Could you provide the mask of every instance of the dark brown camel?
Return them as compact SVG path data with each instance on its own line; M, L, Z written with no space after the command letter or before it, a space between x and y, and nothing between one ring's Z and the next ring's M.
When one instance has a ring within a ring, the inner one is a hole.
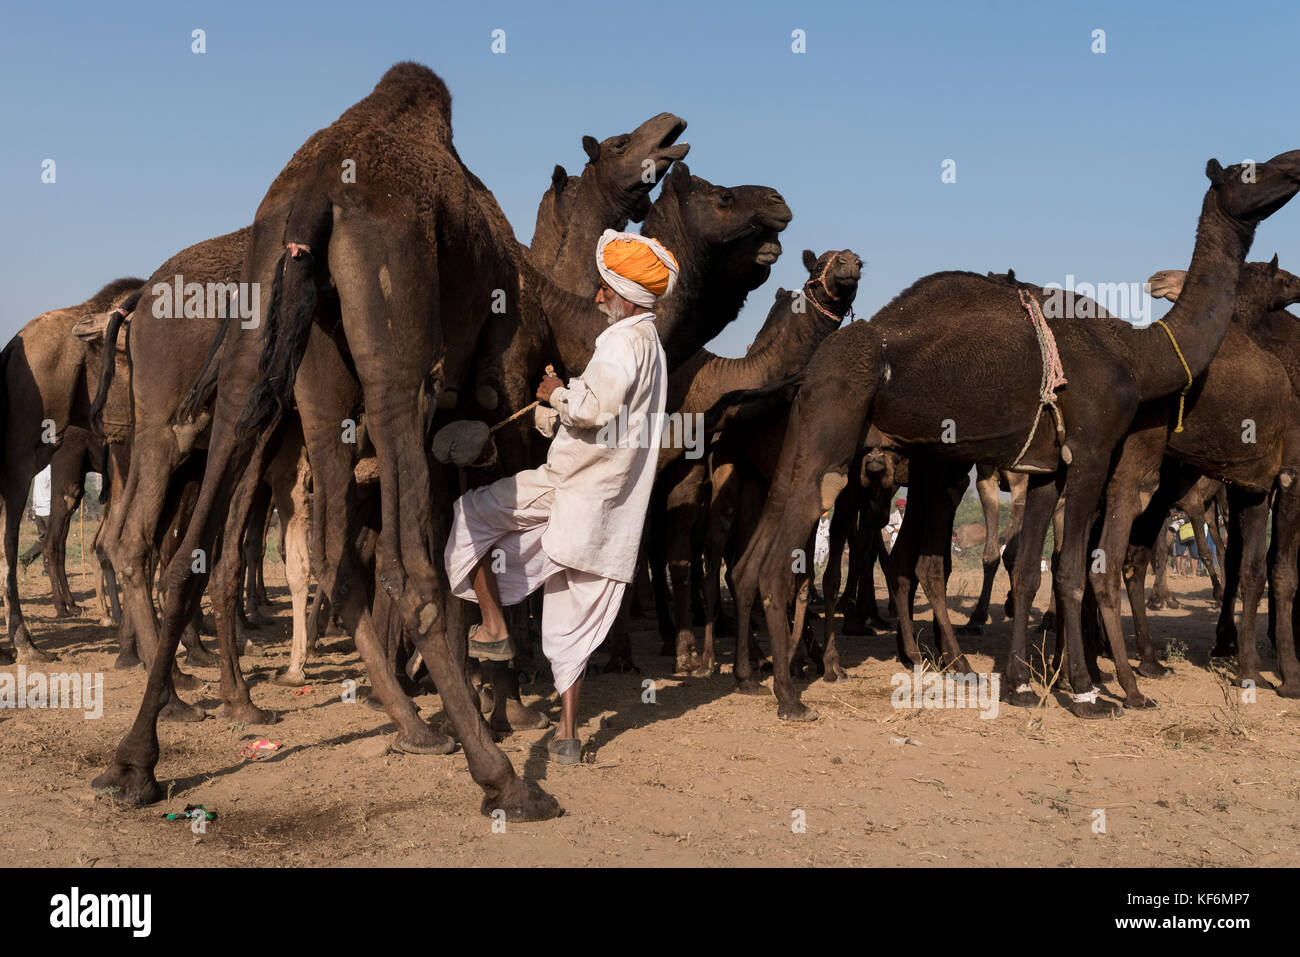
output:
M666 409L681 416L681 423L696 422L727 393L757 389L800 371L821 342L839 326L852 307L861 274L861 259L851 250L831 250L818 256L808 249L802 255L809 276L800 291L777 290L773 307L743 358L722 358L703 349L670 375ZM712 644L706 640L702 658L692 629L691 586L692 560L696 552L695 533L709 477L709 463L703 456L704 438L697 424L693 430L701 457L689 458L683 441L660 450L656 493L651 504L651 535L660 530L666 537L666 555L672 585L676 670L700 676L711 674L716 662Z
M88 314L106 311L139 288L143 280L127 277L110 283L80 305L50 311L28 322L0 353L0 441L3 467L0 471L0 493L3 497L5 524L4 558L7 566L5 597L9 637L20 661L46 661L53 660L33 644L23 618L18 591L17 553L19 525L33 477L48 464L69 426L91 427L90 408L100 371L100 357L71 333L75 324ZM9 652L0 648L0 663L13 660Z
M1186 290L1161 327L1140 329L1110 318L1048 317L1069 383L1059 394L1064 434L1058 437L1051 410L1042 408L1042 353L1021 293L1043 306L1045 291L1025 283L1018 289L976 274L940 273L919 280L865 324L852 324L829 337L811 361L795 406L779 470L757 531L736 572L741 621L760 587L773 648L774 684L781 717L805 721L816 716L802 704L788 674L790 643L785 612L791 585L789 554L807 539L820 513L847 483L846 472L870 423L901 445L910 455L909 509L890 563L895 599L909 593L903 570L914 563L935 609L947 666L968 671L942 604L954 502L947 491L965 482L970 463L985 462L1032 472L1021 545L1030 554L1041 548L1056 501L1066 493L1065 529L1055 586L1076 716L1099 717L1119 714L1119 705L1098 700L1085 663L1080 630L1089 530L1106 482L1112 455L1129 433L1140 405L1177 393L1187 381L1207 368L1230 323L1236 279L1258 223L1284 205L1300 188L1300 150L1258 165L1254 180L1239 166L1225 169L1212 159ZM1002 677L1008 700L1017 705L1037 705L1028 664L1028 596L1038 589L1039 562L1019 561L1014 571L1015 633ZM991 369L997 404L963 401L970 367ZM1130 706L1146 706L1121 647L1115 653L1116 672ZM898 609L906 659L921 663L904 606ZM921 504L930 514L914 518L918 490ZM1179 345L1175 352L1165 326Z
M73 517L83 497L85 478L91 471L107 478L106 443L87 429L70 425L51 457L51 492L50 511L43 553L44 563L49 574L55 618L69 618L80 614L82 609L74 601L67 579L66 566L66 544Z
M1278 268L1276 258L1270 263L1247 263L1236 284L1234 320L1212 362L1189 392L1180 430L1170 428L1170 409L1162 410L1124 443L1107 490L1100 548L1108 555L1121 533L1130 548L1124 564L1143 674L1159 678L1168 672L1157 658L1146 623L1142 578L1172 502L1182 497L1205 476L1224 483L1228 491L1230 518L1225 567L1240 576L1243 598L1237 680L1265 688L1255 638L1255 613L1264 587L1269 496L1273 493L1273 558L1269 563L1270 603L1275 612L1281 697L1300 697L1300 665L1295 656L1291 612L1297 581L1296 562L1300 538L1300 403L1285 367L1245 331L1270 312L1300 300L1300 279ZM1118 628L1119 568L1092 575L1103 622L1110 633ZM1153 293L1160 281L1173 283L1175 300L1184 301L1185 278L1180 272L1152 276ZM1143 510L1139 498L1143 477L1159 474L1159 487Z
M242 277L272 291L254 330L232 329L221 363L205 479L182 545L165 574L163 626L142 709L110 768L94 782L135 802L155 801L161 792L152 772L158 756L155 717L173 694L166 682L180 630L196 606L207 576L192 570L190 555L242 534L270 440L292 391L300 411L313 468L314 502L324 542L321 585L355 639L382 699L390 696L385 654L370 624L367 590L354 588L358 566L352 543L353 454L339 443L339 425L364 393L367 432L377 451L383 519L377 542L375 586L386 591L428 667L468 758L472 776L484 789L483 813L499 810L516 821L558 814L558 804L538 788L520 780L493 741L463 674L464 648L451 639L444 591L434 556L441 551L450 486L431 477L423 443L439 389L462 389L472 378L475 343L496 291L520 289L520 256L507 222L488 190L461 164L450 141L450 94L431 70L401 63L386 74L373 93L307 142L274 183L258 211ZM230 615L239 576L233 548L216 558L213 598L223 657L237 659ZM357 183L341 183L338 171L344 158L356 161Z

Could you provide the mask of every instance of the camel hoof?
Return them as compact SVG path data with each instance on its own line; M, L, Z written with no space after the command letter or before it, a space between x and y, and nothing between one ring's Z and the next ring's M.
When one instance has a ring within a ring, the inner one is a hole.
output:
M59 620L72 618L80 616L82 609L76 605L56 608L54 617Z
M1171 596L1166 599L1166 604L1172 609L1177 609L1181 608L1179 600Z
M133 805L146 805L154 803L161 799L163 792L151 769L123 765L114 761L107 770L92 780L91 785L92 789Z
M1234 639L1230 641L1219 639L1216 643L1210 654L1211 658L1232 658L1236 656L1238 652L1237 641Z
M29 644L17 649L16 661L23 664L32 663L49 663L57 660L54 656L42 651L34 645Z
M641 670L630 656L622 654L611 654L609 658L602 669L602 673L630 673L641 674Z
M159 713L159 720L178 723L195 723L202 722L207 716L206 712L196 706L188 704L173 695L170 700Z
M811 722L817 720L820 716L817 711L809 708L799 701L789 706L779 706L778 711L778 719L795 722Z
M1038 694L1031 690L1020 691L1018 690L1011 690L1004 696L1007 703L1017 707L1033 708L1039 704L1040 698Z
M707 678L712 676L715 670L715 664L712 662L701 662L697 668L690 672L690 676L696 678Z
M674 674L689 674L700 667L700 661L698 655L693 652L688 655L677 657L674 669Z
M373 693L362 700L363 706L370 710L374 711L381 714L387 714L386 709L382 701L377 694Z
M1139 693L1135 693L1126 697L1123 704L1123 709L1142 709L1149 710L1156 709L1158 706L1156 701Z
M246 640L240 651L241 656L248 657L261 657L265 655L265 650L263 646L256 643L250 639Z
M256 707L249 701L244 701L234 705L223 701L216 711L216 716L221 719L252 725L268 725L277 723L279 719L277 712Z
M141 661L135 651L124 651L119 653L114 662L113 667L116 670L132 670L141 666Z
M973 671L964 655L956 659L947 667L946 671L959 675L971 674Z
M454 739L425 726L418 736L409 736L403 732L396 736L392 746L403 753L418 755L445 755L454 752L456 748L456 743Z
M216 667L219 663L219 658L202 647L197 645L192 647L187 647L186 660L187 665L194 667L203 667L207 668Z
M1274 689L1278 697L1293 699L1300 698L1300 681L1292 681L1286 682Z
M1094 702L1071 702L1069 707L1071 712L1077 717L1085 719L1119 718L1123 713L1123 708L1119 703L1099 700Z
M278 685L290 687L299 687L307 684L304 672L301 669L293 670L287 668L279 670L272 678L271 681Z
M550 719L540 712L527 707L514 698L507 698L505 720L497 719L489 721L492 730L504 733L525 730L542 730L550 726ZM493 714L495 710L495 697L486 687L480 693L480 709L485 716Z
M1146 607L1150 610L1155 611L1161 610L1164 606L1163 600L1154 598L1149 598L1146 603Z
M200 679L193 675L175 668L172 674L173 687L178 690L195 690L201 687L204 683Z
M1237 678L1236 685L1243 688L1247 687L1247 682L1251 682L1250 687L1257 689L1272 689L1273 685L1258 671L1248 672L1240 672Z
M762 684L750 678L737 681L736 692L742 694L756 696L767 694L767 691Z
M984 635L984 628L982 624L972 624L974 623L955 628L955 633L959 636L967 637L980 636Z
M871 625L861 620L848 618L845 618L840 629L841 633L852 636L873 636L877 633L877 629Z
M1143 660L1139 665L1137 669L1138 673L1143 676L1148 678L1159 679L1165 678L1174 673L1174 670L1164 665L1157 661L1151 661Z
M503 812L506 821L525 822L547 820L560 816L564 813L558 801L535 784L514 777L503 794L496 798L486 794L481 805L481 813L485 816L499 818Z

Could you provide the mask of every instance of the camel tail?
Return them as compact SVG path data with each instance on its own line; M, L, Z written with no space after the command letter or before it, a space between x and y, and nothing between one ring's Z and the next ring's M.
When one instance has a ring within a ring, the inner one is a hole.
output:
M134 293L113 310L104 332L100 379L90 412L90 419L95 434L102 437L102 412L115 376L116 366L115 356L117 340L123 325L136 307L144 291L142 287Z
M288 407L298 366L305 353L317 302L316 264L325 261L331 212L326 199L303 210L308 216L291 218L285 234L292 238L276 264L270 299L266 308L263 352L259 361L260 380L251 393L237 426L238 431L245 435L260 433L278 421Z
M177 420L183 422L193 422L209 404L216 389L219 365L218 358L235 312L232 308L222 320L217 332L211 344L203 365L188 393L177 411Z

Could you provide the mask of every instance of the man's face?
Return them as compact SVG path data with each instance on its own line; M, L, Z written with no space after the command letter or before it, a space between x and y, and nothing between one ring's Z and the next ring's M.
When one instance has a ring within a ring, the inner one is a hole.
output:
M602 280L596 295L595 302L600 312L605 315L611 324L635 314L642 309L620 296Z

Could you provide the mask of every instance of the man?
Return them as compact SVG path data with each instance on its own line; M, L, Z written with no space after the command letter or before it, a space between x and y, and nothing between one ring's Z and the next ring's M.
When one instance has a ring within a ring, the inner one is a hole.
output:
M655 331L653 305L673 288L679 267L671 254L655 240L607 229L597 244L596 259L601 281L595 303L611 324L598 336L588 368L566 385L552 375L545 376L536 393L543 404L534 415L540 432L554 436L545 465L470 491L457 500L445 557L453 594L480 603L483 623L470 631L470 656L489 661L509 661L515 651L500 607L520 602L539 587L543 587L542 643L561 701L561 719L547 751L558 764L575 764L581 758L575 720L586 662L603 640L617 615L627 583L632 580L658 456L667 382L666 356Z
M891 552L900 530L903 519L903 512L906 507L906 498L898 497L894 503L894 508L889 515L887 523L883 531L887 552Z
M51 506L52 482L52 465L48 465L35 477L32 496L33 500L32 511L39 539L20 556L20 563L24 569L31 565L38 556L42 555L46 540Z

